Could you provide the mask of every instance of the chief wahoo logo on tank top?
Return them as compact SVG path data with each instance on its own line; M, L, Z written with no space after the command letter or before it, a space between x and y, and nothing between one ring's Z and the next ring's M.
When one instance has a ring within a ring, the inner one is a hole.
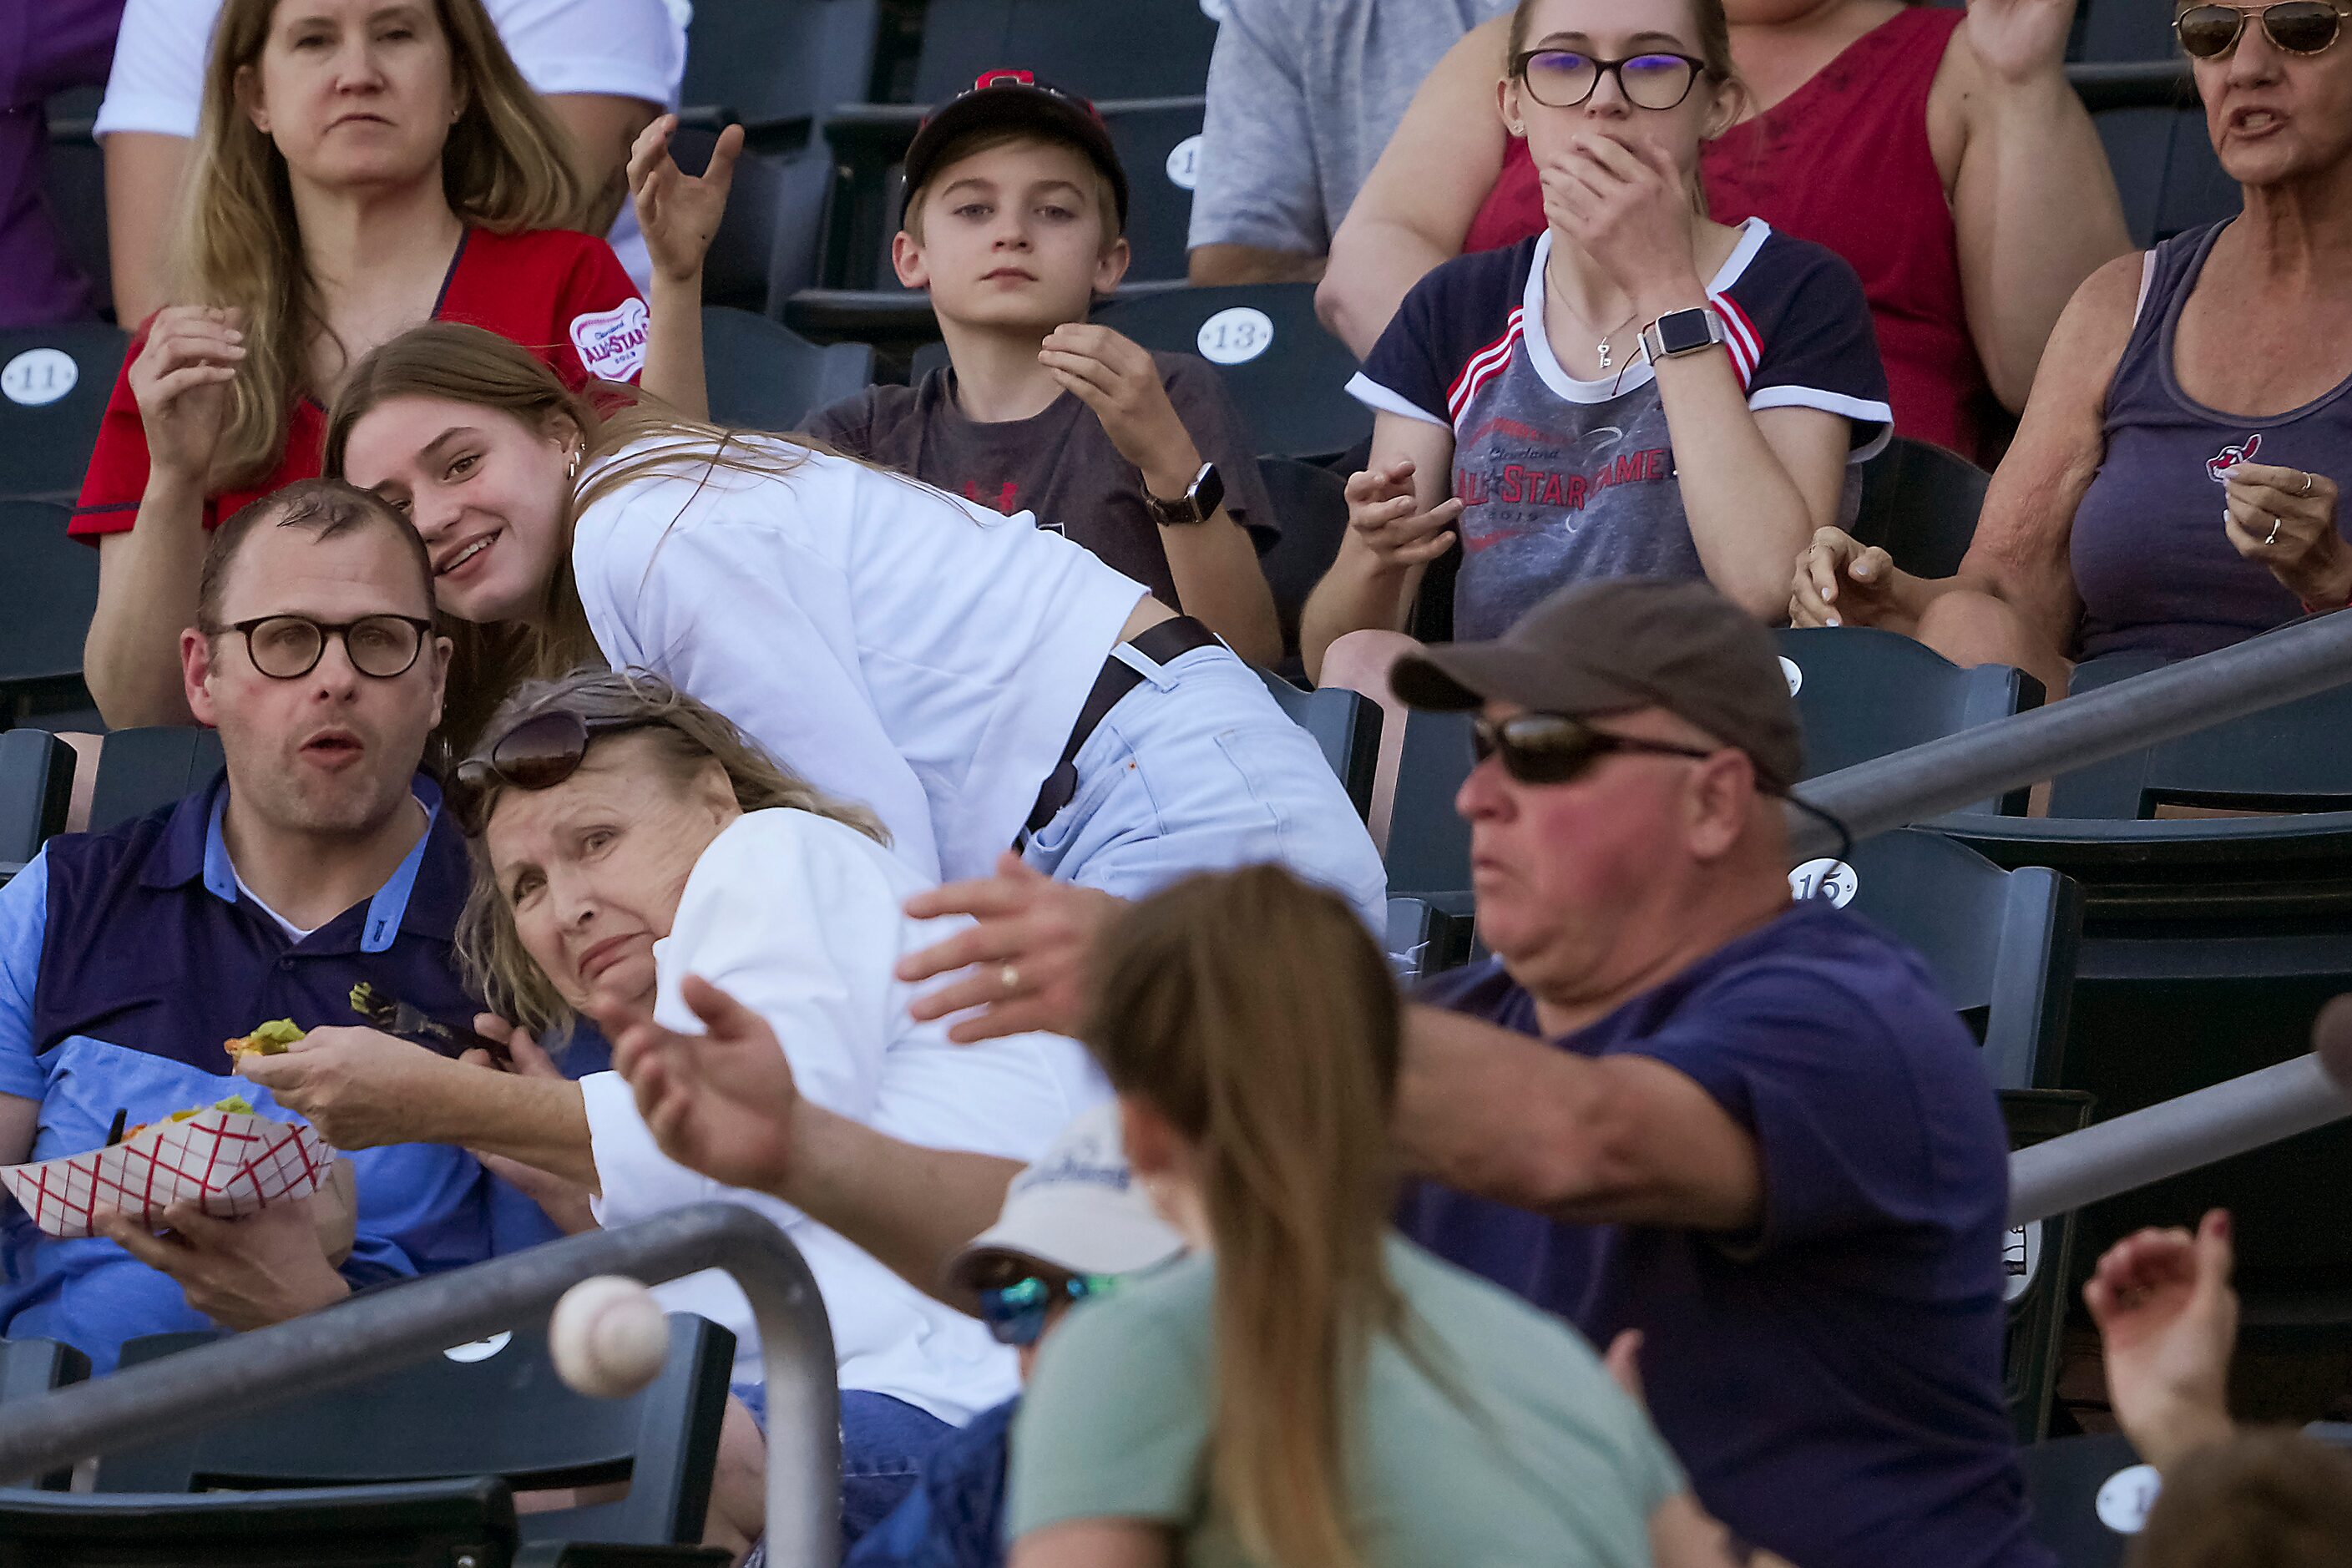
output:
M2262 446L2263 435L2258 432L2251 435L2241 444L2226 446L2205 463L2209 476L2215 483L2226 483L2226 471L2241 463L2253 462Z

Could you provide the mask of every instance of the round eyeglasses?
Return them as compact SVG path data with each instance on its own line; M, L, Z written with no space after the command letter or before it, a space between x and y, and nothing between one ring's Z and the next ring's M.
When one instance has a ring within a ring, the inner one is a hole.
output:
M427 619L388 614L371 615L343 623L325 622L299 615L283 614L202 627L210 634L236 633L243 637L250 661L262 675L276 679L297 679L310 673L319 663L330 637L341 639L352 666L362 675L379 679L395 679L412 668L434 626Z
M1603 75L1615 77L1620 92L1635 107L1662 112L1683 103L1706 65L1703 60L1671 52L1651 52L1618 59L1602 59L1574 50L1554 48L1522 51L1512 59L1512 71L1537 102L1556 109L1578 108L1591 99Z

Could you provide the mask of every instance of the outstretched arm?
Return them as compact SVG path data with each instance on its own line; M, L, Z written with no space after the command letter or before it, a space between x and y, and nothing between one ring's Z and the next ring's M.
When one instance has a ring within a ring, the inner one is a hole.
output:
M705 258L721 220L744 134L740 126L729 126L718 139L703 174L690 177L677 166L667 149L678 118L665 114L648 124L638 137L628 164L628 181L653 265L647 346L640 385L692 419L707 420L709 413L701 331L702 274Z

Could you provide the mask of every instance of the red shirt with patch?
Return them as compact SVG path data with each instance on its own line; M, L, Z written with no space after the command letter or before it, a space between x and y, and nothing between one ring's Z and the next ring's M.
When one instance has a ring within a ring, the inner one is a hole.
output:
M644 362L647 331L646 304L604 238L566 230L538 230L505 236L469 226L462 236L432 314L433 319L481 326L530 348L575 389L593 379L635 382ZM86 540L131 530L148 480L148 456L142 418L129 379L130 364L145 346L144 326L132 342L109 404L68 531ZM257 484L228 489L207 499L203 514L207 530L257 498L320 472L328 415L319 402L306 395L294 402L285 450L276 469Z

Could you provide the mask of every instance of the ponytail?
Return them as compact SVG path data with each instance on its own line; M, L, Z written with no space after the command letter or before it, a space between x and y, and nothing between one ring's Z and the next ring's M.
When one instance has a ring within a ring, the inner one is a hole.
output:
M1216 1384L1210 1476L1247 1551L1276 1568L1359 1568L1362 1558L1348 1531L1344 1495L1345 1433L1371 1340L1401 1331L1405 1310L1386 1270L1383 1246L1395 1195L1388 1131L1399 1058L1399 1001L1384 958L1345 902L1273 866L1192 877L1135 907L1104 940L1100 985L1082 1035L1119 1092L1149 1102L1194 1147L1215 1254Z

